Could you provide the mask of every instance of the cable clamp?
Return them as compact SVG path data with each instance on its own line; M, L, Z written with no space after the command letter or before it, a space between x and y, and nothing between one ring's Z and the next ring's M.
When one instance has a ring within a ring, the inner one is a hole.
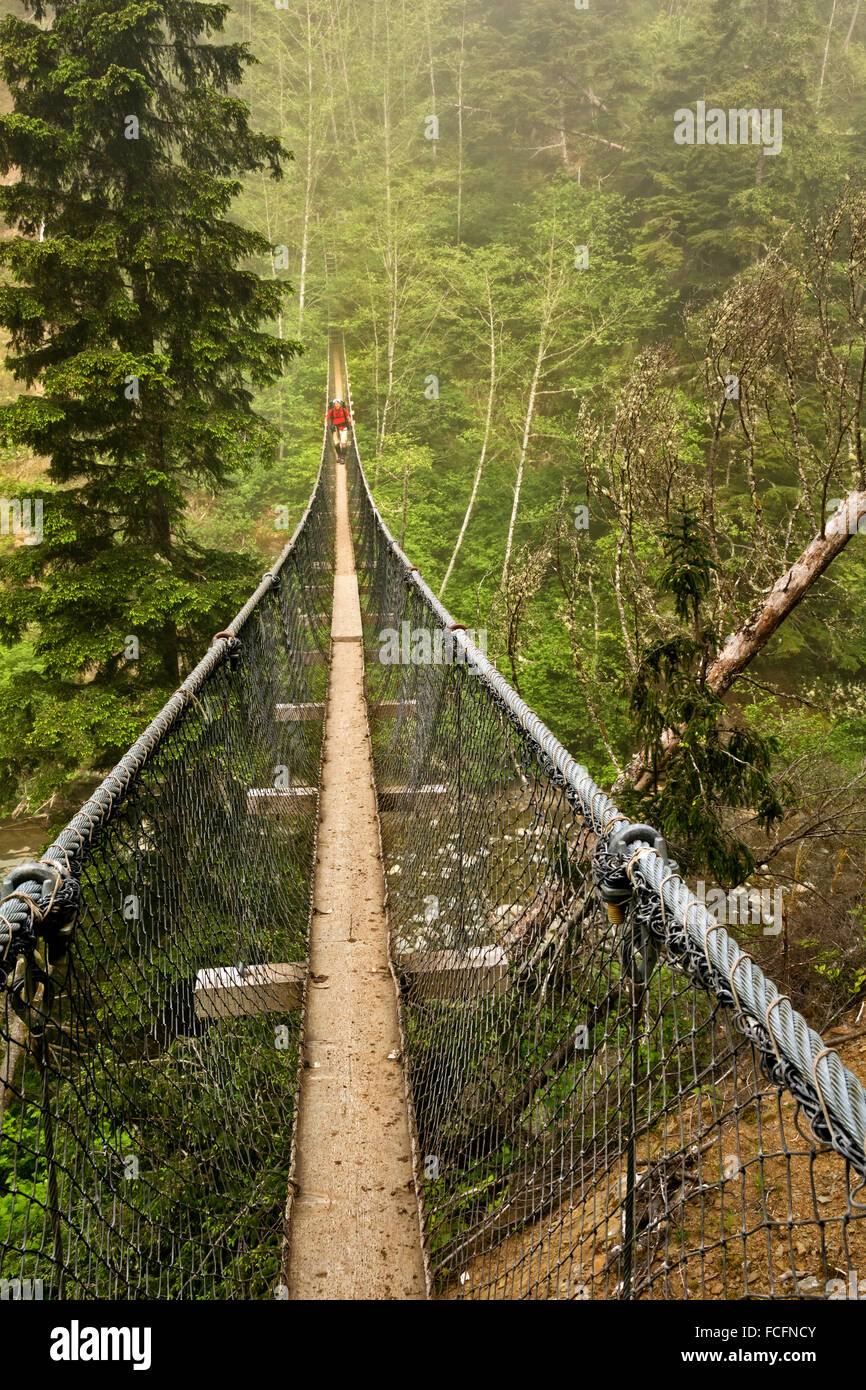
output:
M607 905L611 920L619 922L623 921L623 908L633 897L633 884L628 872L633 858L631 847L639 842L647 843L663 861L669 862L668 848L664 839L652 826L627 822L612 831L607 841L599 844L594 855L592 867L593 881L600 896Z
M29 954L33 952L40 937L45 941L49 962L54 963L65 956L73 934L81 896L80 882L74 873L55 864L43 861L18 865L7 874L0 886L0 908L4 902L21 901L27 906L29 920L20 923L6 918L7 925L15 930L14 938L10 935L6 956L12 959L22 952ZM28 882L40 884L41 890L38 899L22 891L22 886Z
M230 670L234 672L238 666L243 646L241 641L232 631L224 630L214 635L211 642L212 647L219 641L224 640L227 644L227 652Z

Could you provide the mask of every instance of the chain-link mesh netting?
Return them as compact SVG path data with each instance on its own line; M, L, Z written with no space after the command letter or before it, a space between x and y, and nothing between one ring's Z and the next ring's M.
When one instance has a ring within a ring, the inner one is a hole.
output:
M404 1032L425 1191L428 1249L439 1290L447 1297L847 1297L866 1294L866 1097L860 1084L688 891L650 828L631 826L455 625L394 543L369 497L354 444L349 459L362 607L376 643L367 670L395 965L402 982ZM172 701L40 861L16 873L0 906L0 1297L271 1297L284 1278L286 1213L327 663L334 511L329 470L323 470L301 527L279 563Z
M281 1285L316 818L315 813L329 638L333 530L331 469L322 468L304 520L277 565L179 692L37 865L17 870L0 907L0 1297L272 1298Z
M382 816L394 964L403 983L405 1038L424 1187L429 1252L439 1291L446 1297L619 1298L847 1297L866 1294L866 1102L861 1085L687 890L650 827L631 827L453 622L392 540L369 495L355 448L350 468L363 605L376 640L366 667L377 784L395 791Z

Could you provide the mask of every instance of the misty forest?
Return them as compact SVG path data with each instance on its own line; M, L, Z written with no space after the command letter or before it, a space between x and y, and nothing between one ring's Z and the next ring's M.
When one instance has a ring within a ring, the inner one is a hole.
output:
M213 109L171 97L172 72L139 137L150 144L148 174L133 179L124 117L130 94L98 75L134 6L93 2L75 8L113 18L75 47L82 86L33 59L26 25L68 18L69 4L7 11L3 39L3 332L1 495L31 498L45 537L0 537L0 759L5 835L46 839L137 736L285 541L302 510L318 463L327 323L342 327L354 369L358 439L377 502L402 547L459 619L486 633L489 656L546 723L634 817L658 825L691 875L713 888L752 887L783 907L770 933L746 910L738 932L814 1019L825 1026L866 993L866 691L866 573L856 507L832 542L827 523L866 483L862 436L866 281L866 16L857 0L795 6L776 0L594 0L585 10L558 0L387 4L375 0L243 0L224 10L224 60L196 76L220 92ZM132 332L121 303L149 291L123 261L148 217L165 233L148 275L172 288L155 323ZM255 272L226 306L230 340L221 342L204 307L184 347L207 256ZM125 438L123 383L136 370L160 387L146 440ZM226 133L221 169L202 156L220 102ZM220 382L226 361L241 364L230 392ZM748 122L736 132L717 120L730 110ZM185 23L181 3L150 4ZM70 301L90 306L76 322L65 313Z

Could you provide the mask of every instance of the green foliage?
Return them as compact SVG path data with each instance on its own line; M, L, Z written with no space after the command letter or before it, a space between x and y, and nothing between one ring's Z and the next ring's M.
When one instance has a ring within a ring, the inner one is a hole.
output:
M276 379L298 345L266 330L279 313L288 284L249 267L272 253L268 238L231 218L231 206L249 172L279 178L285 153L278 139L252 130L247 105L233 90L253 60L245 44L217 42L228 7L177 0L117 4L112 0L56 1L29 21L8 15L0 24L0 67L14 106L0 121L0 170L20 174L0 188L0 209L14 234L1 242L0 322L10 334L9 367L24 391L0 410L2 439L48 459L48 486L40 487L45 532L40 544L2 546L0 576L4 597L0 641L16 644L30 631L41 665L22 686L4 771L21 785L31 762L65 770L114 758L147 713L170 691L249 588L256 567L220 546L207 548L189 537L183 519L192 487L218 488L273 454L275 430L254 408L253 392ZM123 648L130 633L139 640L140 660L130 661Z
M768 831L783 815L786 789L777 787L773 779L773 757L780 747L778 738L761 734L743 722L736 724L724 702L706 686L706 666L718 643L715 635L701 623L701 605L709 592L712 563L707 536L694 514L684 505L677 526L664 531L665 563L659 578L659 590L671 596L676 617L690 628L661 639L644 654L632 685L631 706L649 770L647 784L621 798L623 805L657 826L687 868L706 870L721 883L740 884L755 867L754 855L746 843L726 829L725 812L732 808L751 808L755 822ZM672 730L680 736L671 750L665 740Z
M684 503L679 516L677 526L667 528L662 532L667 564L659 576L659 587L673 596L675 613L683 623L697 624L700 605L710 592L711 571L716 567L709 554L706 536L694 511ZM707 634L707 643L711 640Z

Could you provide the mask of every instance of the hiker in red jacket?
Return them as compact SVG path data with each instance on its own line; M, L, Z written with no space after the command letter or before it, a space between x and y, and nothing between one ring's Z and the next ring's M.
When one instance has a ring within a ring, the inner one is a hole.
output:
M332 430L332 435L336 454L339 459L345 460L348 432L348 428L351 423L351 417L347 408L340 398L335 398L331 403L331 407L327 414L328 427Z

